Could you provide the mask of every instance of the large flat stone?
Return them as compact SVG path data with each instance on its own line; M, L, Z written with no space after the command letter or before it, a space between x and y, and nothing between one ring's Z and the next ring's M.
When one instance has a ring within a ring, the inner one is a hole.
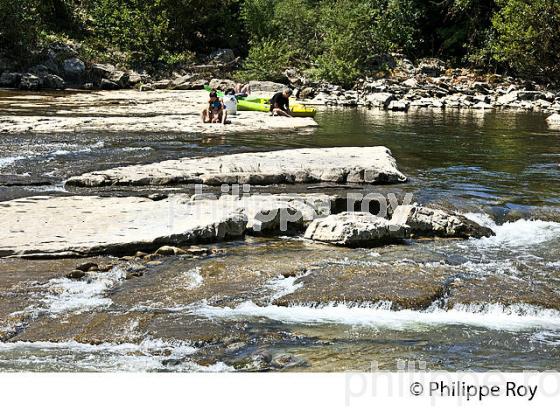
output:
M139 92L135 90L113 90L108 91L68 93L56 96L49 94L29 96L25 94L4 96L0 92L0 104L5 114L0 116L0 133L17 133L118 132L170 132L212 134L225 134L233 132L276 131L290 131L302 129L311 129L319 125L313 118L299 118L273 117L264 112L245 111L229 116L230 124L206 124L201 121L200 114L205 107L208 100L208 92L203 90L197 91L184 91L158 90L151 92Z
M359 304L368 304L382 302L390 302L393 309L424 309L428 307L436 300L442 297L445 291L446 269L439 269L427 268L415 265L384 265L377 266L349 265L333 265L312 269L308 275L297 279L296 284L300 286L296 291L276 299L273 303L280 306L317 306L340 303Z
M235 209L229 208L199 206L191 203L182 204L179 198L172 197L166 200L156 202L142 198L110 198L79 196L69 197L33 197L4 202L0 208L0 231L4 232L0 240L0 256L52 257L69 256L81 256L97 254L122 253L167 244L216 242L224 239L243 235L247 221L247 217Z
M258 195L245 197L223 196L218 199L198 199L184 195L175 195L161 201L132 197L96 197L80 196L58 197L32 197L3 202L0 206L0 231L5 232L0 239L0 256L41 257L80 256L103 254L120 254L155 248L162 245L217 242L246 234L301 232L306 223L325 212L330 212L330 197L323 195L305 195L300 198L296 195Z
M203 183L209 185L216 185L237 183L244 184L267 185L281 183L331 182L340 183L397 183L406 181L406 177L398 169L389 149L381 147L356 147L297 149L258 153L246 153L193 159L187 158L144 165L129 166L88 173L71 178L67 181L68 185L87 187L114 185L164 185L178 183Z

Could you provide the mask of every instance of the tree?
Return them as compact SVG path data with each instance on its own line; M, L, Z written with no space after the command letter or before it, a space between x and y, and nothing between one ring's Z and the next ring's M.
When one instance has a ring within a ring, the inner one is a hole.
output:
M493 55L496 60L505 64L518 74L543 81L551 81L558 82L560 78L560 2L556 0L499 0L498 4L502 7L492 19L492 23L497 33L497 37L492 46Z
M0 53L4 54L19 61L25 60L29 55L30 51L36 46L39 34L39 28L37 22L40 22L39 4L38 0L20 0L16 1L10 0L0 0L0 39Z

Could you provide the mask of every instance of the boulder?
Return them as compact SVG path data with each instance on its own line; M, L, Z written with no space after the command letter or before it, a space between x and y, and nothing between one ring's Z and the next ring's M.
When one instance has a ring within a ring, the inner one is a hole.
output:
M142 75L134 71L130 71L126 74L128 75L128 85L131 86L135 86L143 81Z
M406 112L408 110L409 106L409 102L404 100L392 100L387 107L388 110L393 111L402 111Z
M555 113L546 118L547 123L551 126L558 127L560 126L560 113Z
M121 88L118 84L108 79L104 78L102 78L99 84L99 88L103 90L116 90Z
M68 279L82 279L86 275L85 271L84 271L76 269L71 271L67 274L64 276Z
M83 271L81 272L98 271L99 269L99 267L97 263L93 262L85 262L76 266L76 270Z
M232 80L224 79L212 79L209 83L209 87L213 89L215 89L225 91L229 89L234 88L236 83Z
M479 102L473 105L472 108L475 109L480 109L484 110L486 109L490 109L494 108L493 105L483 101L479 101Z
M60 77L56 75L52 74L48 74L42 79L43 81L43 87L47 89L60 90L64 89L66 86L65 81Z
M252 93L256 92L259 93L274 93L279 92L286 88L287 86L283 84L269 81L251 81L247 84L249 84Z
M493 236L494 232L489 228L482 226L462 215L458 214L416 205L400 205L394 210L391 221L394 225L407 225L410 229L410 233L415 236L469 238L472 237L478 238L488 236Z
M407 227L402 224L395 224L387 219L375 216L369 213L359 212L343 212L343 213L332 215L322 219L317 219L312 222L305 232L305 238L317 241L329 243L342 246L357 247L365 247L382 245L399 241L405 238L407 234Z
M164 256L184 255L188 253L185 250L178 247L165 245L159 248L155 251L155 255Z
M212 52L209 56L209 60L215 63L222 64L226 64L231 62L235 60L235 55L232 49L225 48L223 49L218 49Z
M152 84L143 84L141 85L140 86L139 91L143 92L150 91L155 91L156 89L154 85Z
M20 85L19 83L19 88L23 90L36 90L40 89L43 83L41 79L38 77L30 73L25 73L21 78Z
M385 108L389 105L389 103L395 99L395 96L390 93L380 92L378 93L371 93L366 96L366 103L371 106Z
M116 69L113 65L109 64L93 64L91 67L91 73L95 80L99 81L100 80L104 78L105 78L109 79L113 73L117 70Z
M518 92L514 91L501 96L500 96L496 99L497 104L505 106L509 105L517 101L518 101Z
M29 73L33 74L41 78L42 78L49 74L49 68L44 65L37 65L29 69Z
M303 99L311 99L315 97L316 91L314 88L310 87L304 87L300 92L298 98Z
M407 177L398 170L396 162L391 153L385 146L370 147L307 148L253 153L244 153L201 158L186 158L145 165L136 165L94 172L71 178L67 181L67 185L88 187L114 185L164 185L182 183L202 183L214 186L231 183L266 185L282 183L301 183L322 182L372 184L402 183L406 181Z
M0 77L0 87L13 88L18 88L22 77L22 73L8 72L4 72Z
M122 71L118 70L112 73L108 79L112 82L116 84L121 88L128 88L129 84L129 78L128 74Z
M64 73L66 78L71 81L76 82L81 81L84 75L85 71L85 63L78 58L74 57L69 59L64 60L63 67Z
M445 71L446 67L445 63L441 60L434 58L427 58L419 61L418 66L418 71L423 74L427 76L434 77L438 77Z
M169 86L170 89L179 90L199 90L203 89L206 82L205 80L193 80L193 76L190 74L188 74L177 78L170 83Z
M164 89L168 88L171 83L171 80L164 79L166 80L160 80L156 82L152 83L153 87L156 89Z

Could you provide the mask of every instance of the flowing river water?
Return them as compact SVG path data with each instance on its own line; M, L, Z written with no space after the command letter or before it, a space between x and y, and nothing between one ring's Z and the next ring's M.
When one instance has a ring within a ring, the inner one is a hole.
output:
M318 112L319 129L309 132L231 134L219 137L160 133L65 133L0 135L0 201L34 195L68 195L61 183L65 178L93 170L168 159L287 148L385 145L391 149L401 169L411 180L397 191L412 193L416 202L458 210L495 230L496 237L462 241L420 240L374 249L343 249L309 243L299 238L255 238L219 245L220 254L200 259L168 258L141 277L127 280L121 267L91 275L87 281L70 281L61 274L77 261L0 261L0 288L4 301L0 313L13 318L12 337L0 342L0 371L70 371L113 370L136 371L221 371L248 370L319 371L362 371L374 366L395 371L404 361L436 370L559 370L560 362L560 132L548 129L543 115L536 113L419 110L405 114L357 109L327 110ZM436 284L444 284L427 302L396 305L386 301L363 301L361 287L383 288L386 295L399 294L407 302ZM306 290L322 304L283 304L274 302ZM113 194L146 194L141 189ZM379 187L389 193L394 187Z

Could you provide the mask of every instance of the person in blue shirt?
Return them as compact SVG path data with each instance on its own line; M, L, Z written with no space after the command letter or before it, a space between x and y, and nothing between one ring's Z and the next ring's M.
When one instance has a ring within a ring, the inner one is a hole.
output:
M202 121L205 123L219 123L226 124L227 114L222 100L218 98L216 90L212 90L209 96L208 107L202 111Z

